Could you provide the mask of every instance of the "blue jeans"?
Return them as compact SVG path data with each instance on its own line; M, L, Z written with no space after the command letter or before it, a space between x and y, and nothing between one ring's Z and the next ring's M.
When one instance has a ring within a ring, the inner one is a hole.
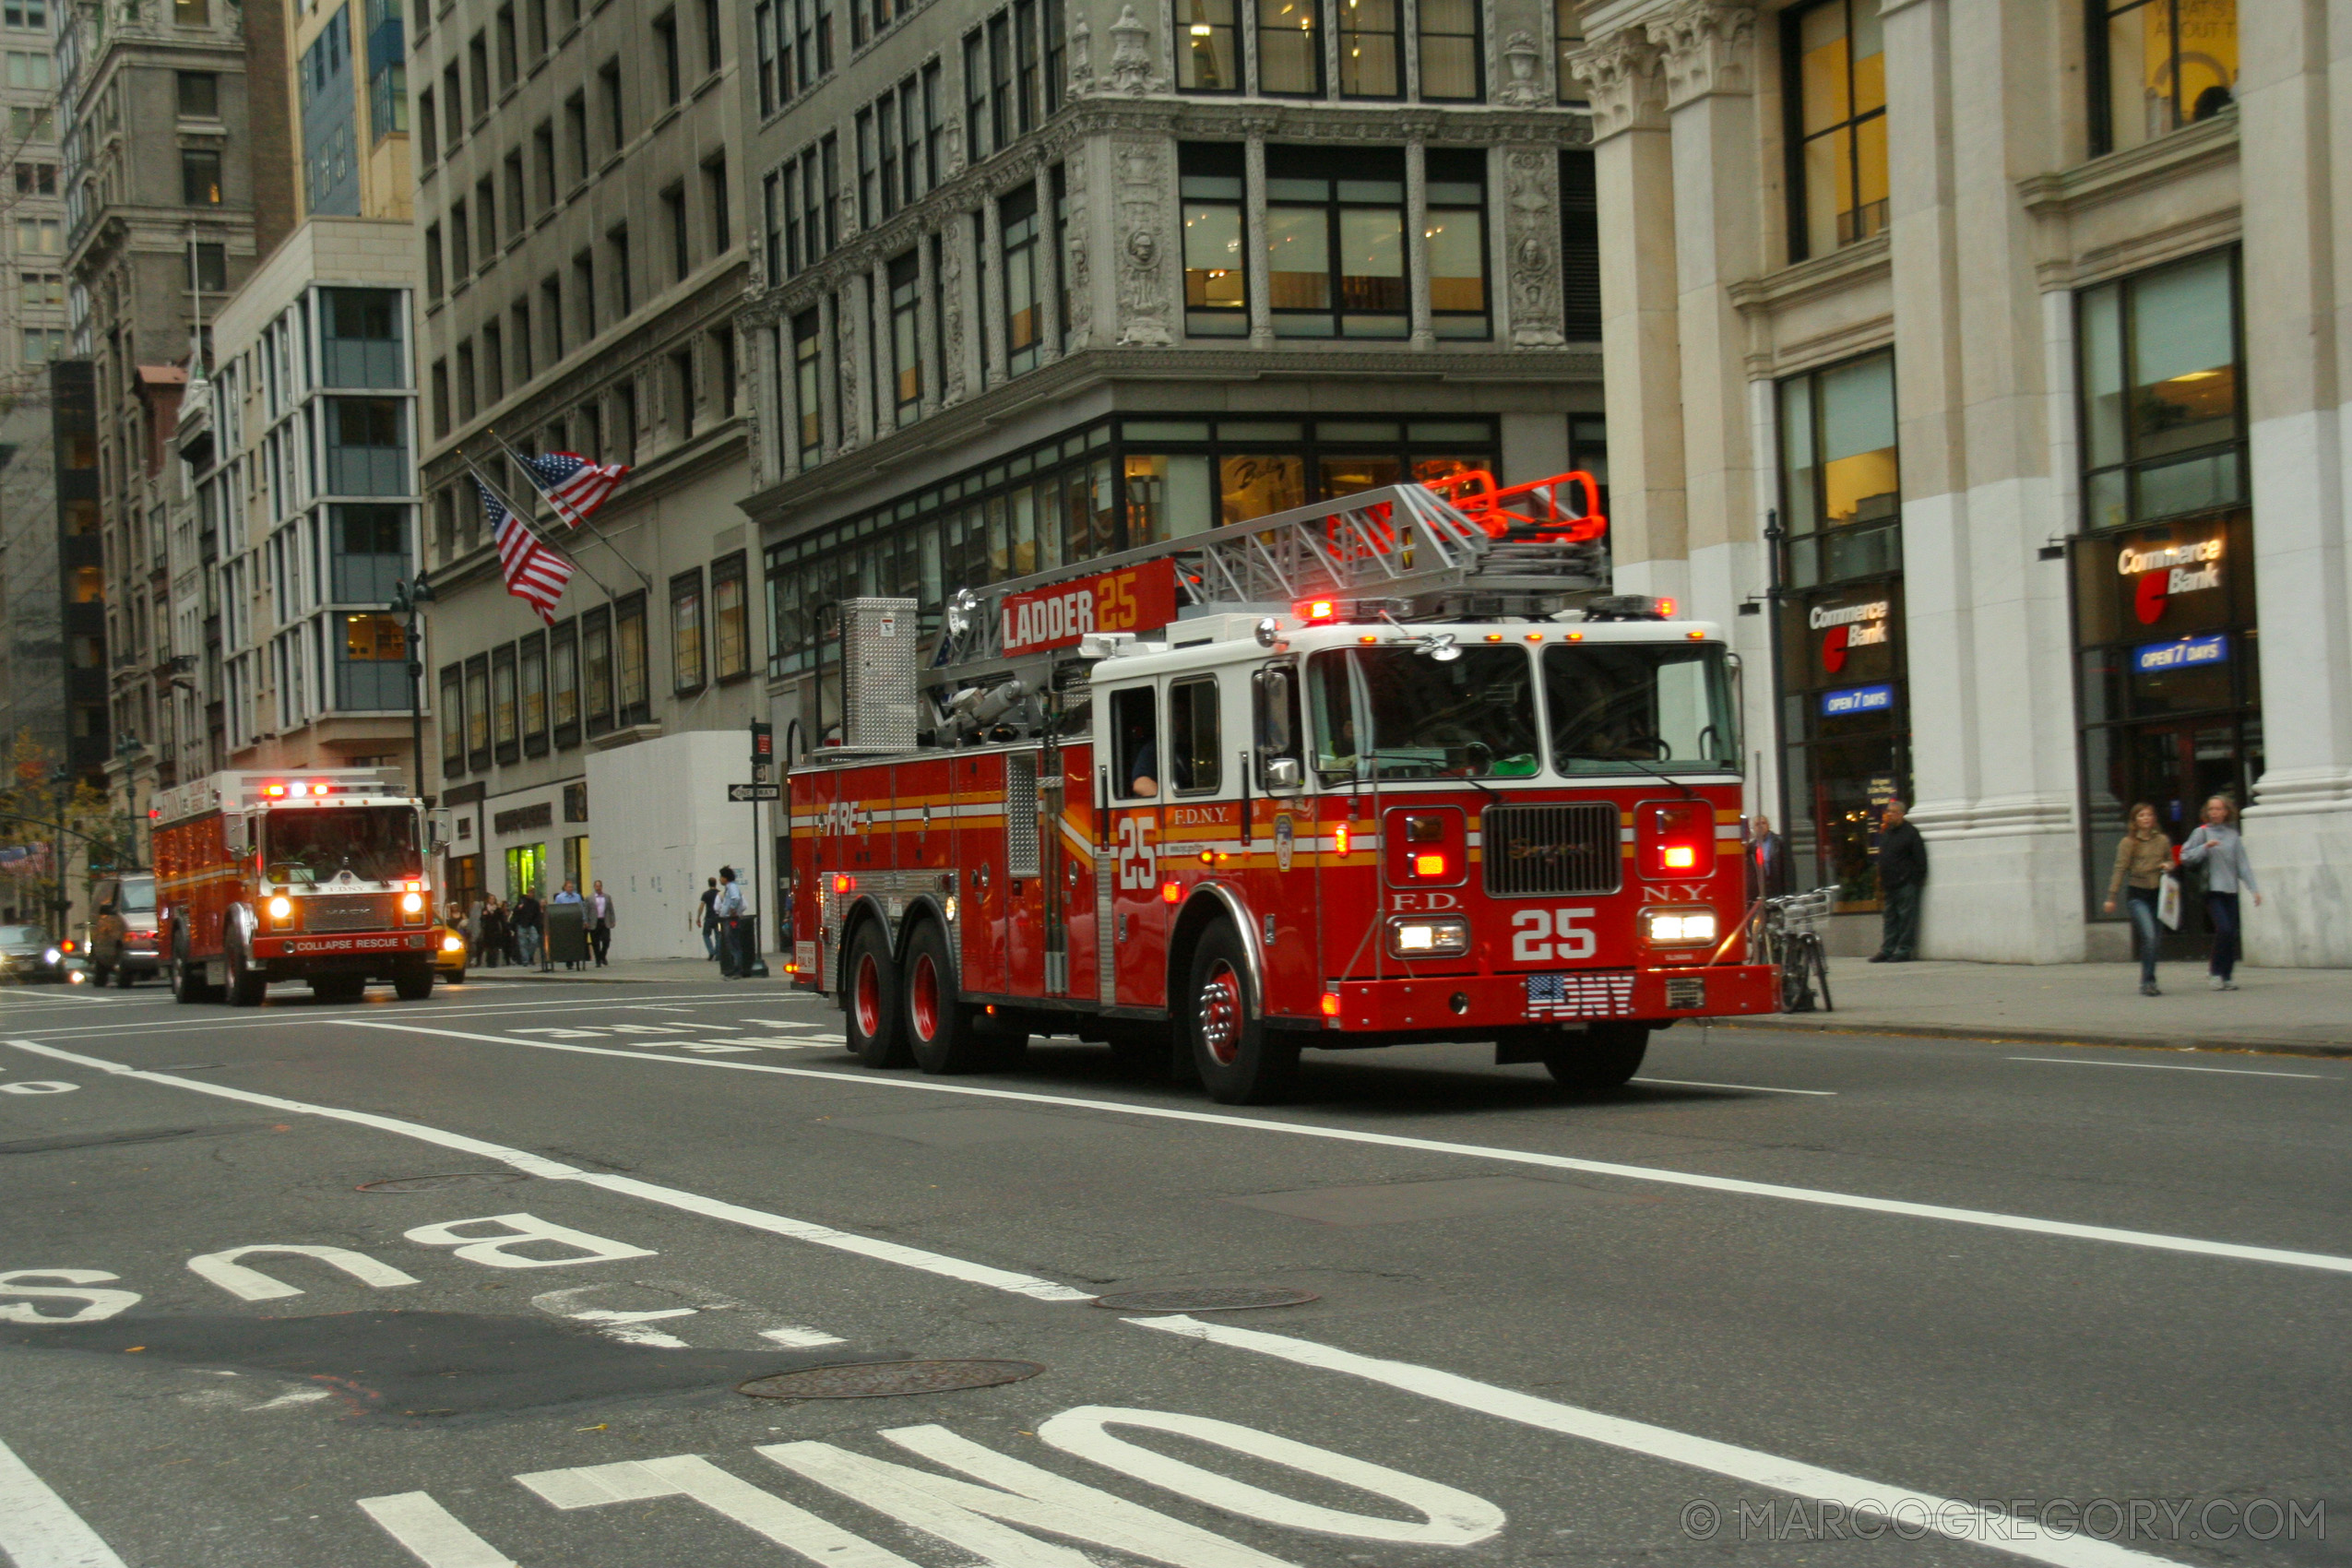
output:
M2127 910L2135 936L2141 965L2142 983L2155 983L2160 927L2157 910L2160 889L2144 889L2128 885L2125 890Z
M516 934L522 964L527 967L537 965L540 940L540 929L534 926L517 927Z
M716 920L705 921L701 931L705 941L707 959L719 957L722 937L720 926Z
M2214 932L2210 972L2226 981L2231 980L2239 954L2239 897L2237 893L2208 892L2204 896L2206 912Z

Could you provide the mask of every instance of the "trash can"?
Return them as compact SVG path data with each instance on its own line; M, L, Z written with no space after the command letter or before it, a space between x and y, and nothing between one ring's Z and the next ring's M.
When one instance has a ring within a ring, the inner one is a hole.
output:
M588 961L590 956L586 934L586 904L551 904L545 908L545 963L549 968L559 963L575 965Z

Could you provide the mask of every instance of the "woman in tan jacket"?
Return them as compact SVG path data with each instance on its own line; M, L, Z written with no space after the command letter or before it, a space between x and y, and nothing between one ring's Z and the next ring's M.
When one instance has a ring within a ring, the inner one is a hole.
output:
M2158 825L2157 812L2152 803L2135 802L2129 814L2130 827L2119 843L2104 909L2108 913L2116 912L2119 895L2125 897L2141 959L2141 995L2161 995L2155 980L2159 930L2157 909L2163 873L2174 863L2174 846Z

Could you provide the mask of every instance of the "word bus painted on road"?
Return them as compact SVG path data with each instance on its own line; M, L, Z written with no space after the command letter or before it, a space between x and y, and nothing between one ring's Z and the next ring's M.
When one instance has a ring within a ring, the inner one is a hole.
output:
M1009 656L1073 646L1089 633L1143 631L1165 625L1177 617L1175 570L1172 561L1161 560L1006 597L1002 604L1004 653Z

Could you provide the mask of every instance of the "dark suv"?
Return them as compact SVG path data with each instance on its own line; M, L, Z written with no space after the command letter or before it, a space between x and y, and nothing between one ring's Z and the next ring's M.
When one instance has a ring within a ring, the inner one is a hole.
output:
M127 873L100 881L94 892L98 917L92 931L89 956L93 983L103 985L111 978L117 986L129 989L141 977L160 973L155 876L150 873Z

